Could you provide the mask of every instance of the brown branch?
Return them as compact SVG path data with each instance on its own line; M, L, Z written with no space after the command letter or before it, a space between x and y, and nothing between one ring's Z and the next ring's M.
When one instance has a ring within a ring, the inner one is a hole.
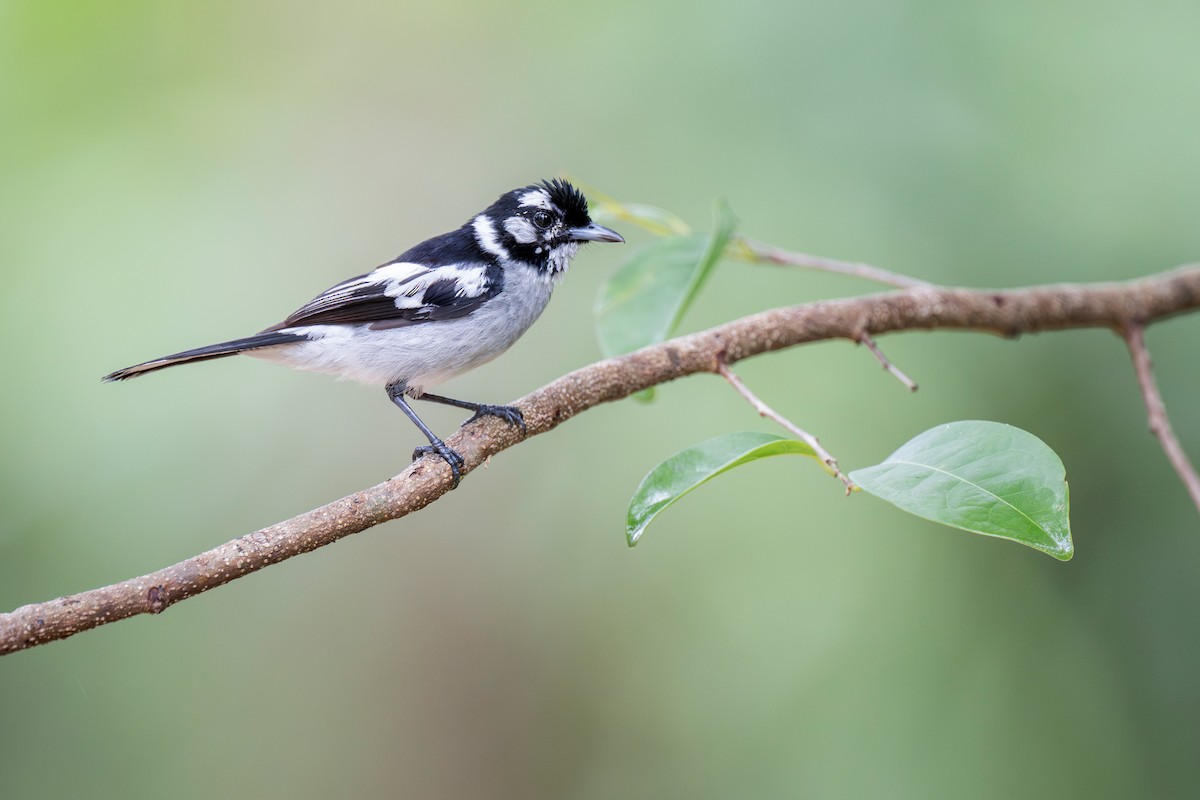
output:
M1131 321L1122 331L1130 353L1147 412L1149 428L1158 440L1168 459L1183 483L1196 507L1200 512L1200 477L1189 460L1173 430L1154 376L1150 356L1144 340L1144 325L1138 321Z
M712 372L718 353L730 364L752 356L815 341L897 331L940 328L992 332L1008 335L1069 328L1103 327L1124 330L1136 319L1144 324L1200 307L1200 265L1126 283L1048 286L1007 291L986 291L930 287L770 310L581 368L518 400L531 436L544 433L587 409L687 375ZM233 540L173 566L128 581L0 614L0 654L35 646L138 614L161 612L173 604L290 557L327 545L345 536L419 510L449 490L450 474L444 463L426 457L391 480L283 522ZM486 419L463 428L447 442L465 457L467 474L489 457L517 443L522 435L498 420Z
M731 371L723 358L718 357L716 371L745 399L753 406L759 415L775 422L787 430L810 447L831 475L842 481L848 494L852 491L855 485L841 471L835 457L824 448L816 437L796 425L764 402L747 387L736 374Z

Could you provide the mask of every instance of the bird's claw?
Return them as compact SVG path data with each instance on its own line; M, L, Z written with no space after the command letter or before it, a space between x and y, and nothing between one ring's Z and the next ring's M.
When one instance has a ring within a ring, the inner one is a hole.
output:
M465 424L470 424L485 416L493 416L501 419L510 425L518 427L522 433L526 433L527 429L522 412L515 406L494 405L480 404L474 414Z
M456 488L461 480L461 471L465 464L463 457L458 453L440 441L429 445L416 447L413 453L413 460L415 461L426 455L434 454L442 458L450 468L453 477L451 489Z

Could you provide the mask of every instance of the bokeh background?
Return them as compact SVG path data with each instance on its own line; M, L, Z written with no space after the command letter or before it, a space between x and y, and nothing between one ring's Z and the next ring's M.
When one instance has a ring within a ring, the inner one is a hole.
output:
M241 358L112 386L98 376L132 362L261 329L323 289L463 221L504 190L566 170L622 199L658 204L705 228L714 196L728 197L748 234L793 249L873 263L933 281L975 286L1131 278L1200 258L1200 6L1193 2L875 2L341 3L5 0L0 3L0 355L0 605L4 610L142 574L391 476L420 438L380 392ZM1200 521L1150 434L1121 341L1094 330L1006 340L960 332L887 336L880 344L922 387L910 396L861 349L834 342L759 358L738 369L763 398L820 436L848 468L874 463L917 432L949 419L995 419L1031 430L1060 452L1071 480L1076 559L1064 565L1024 547L936 528L841 487L801 460L768 460L722 478L663 516L635 551L623 543L624 504L644 472L671 452L724 431L771 428L718 379L698 377L662 388L657 403L603 406L500 456L435 506L172 608L0 660L0 795L7 798L140 797L1186 797L1200 778ZM645 235L626 229L631 244L584 252L540 323L503 359L446 387L452 395L504 402L598 356L588 319L601 282ZM876 290L845 278L726 263L685 323L695 329L773 305ZM1200 458L1196 316L1154 326L1148 337L1177 429L1193 456ZM462 415L430 406L425 419L448 434Z

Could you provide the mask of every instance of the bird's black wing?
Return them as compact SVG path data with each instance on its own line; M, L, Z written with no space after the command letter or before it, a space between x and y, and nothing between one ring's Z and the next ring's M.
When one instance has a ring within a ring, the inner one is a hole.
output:
M496 295L503 286L503 272L497 264L485 262L431 266L402 260L383 265L367 274L343 282L329 289L290 315L284 322L266 329L270 331L313 325L338 324L369 324L377 330L425 322L459 318L471 313Z

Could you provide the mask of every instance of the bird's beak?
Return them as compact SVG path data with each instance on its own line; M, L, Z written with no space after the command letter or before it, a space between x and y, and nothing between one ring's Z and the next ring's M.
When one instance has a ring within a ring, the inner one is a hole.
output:
M626 240L620 234L606 227L593 223L583 227L573 228L568 231L571 241L596 241L622 243Z

